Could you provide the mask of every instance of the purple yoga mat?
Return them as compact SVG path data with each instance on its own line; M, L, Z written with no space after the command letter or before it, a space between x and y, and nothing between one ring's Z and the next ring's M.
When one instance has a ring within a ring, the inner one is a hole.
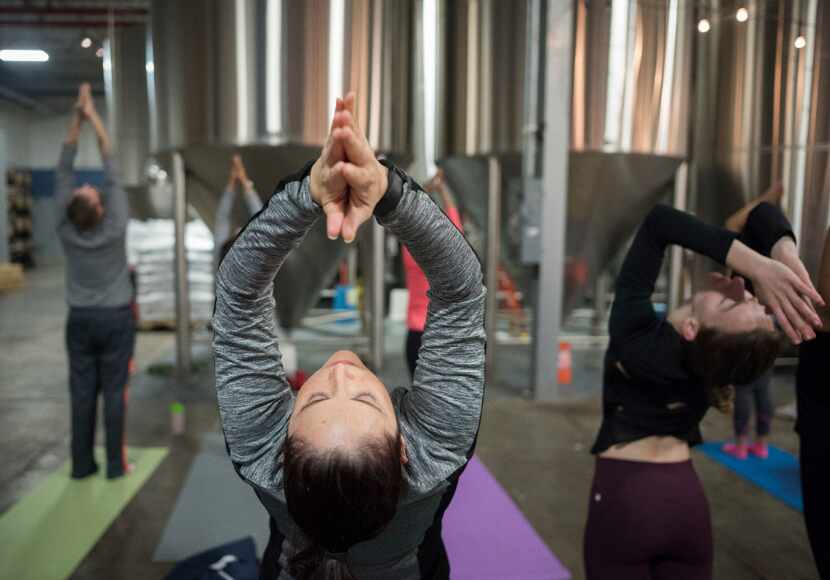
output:
M570 574L544 543L499 483L475 456L469 463L460 479L456 493L443 518L443 537L450 561L452 580L570 580Z

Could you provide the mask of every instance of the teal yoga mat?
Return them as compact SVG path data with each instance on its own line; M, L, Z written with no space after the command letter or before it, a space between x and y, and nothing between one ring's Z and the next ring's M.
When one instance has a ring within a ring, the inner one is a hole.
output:
M794 455L769 445L769 457L763 460L751 455L745 460L739 460L725 453L721 449L723 442L710 442L699 446L698 450L717 462L722 464L732 471L756 485L791 507L799 511L803 511L803 507L798 460Z

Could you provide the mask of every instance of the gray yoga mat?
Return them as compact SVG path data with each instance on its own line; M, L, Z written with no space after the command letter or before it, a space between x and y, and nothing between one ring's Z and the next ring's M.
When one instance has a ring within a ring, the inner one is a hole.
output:
M185 483L180 491L176 504L164 530L153 557L154 561L177 561L207 549L248 536L254 537L260 558L269 540L268 515L256 497L252 489L237 476L225 452L224 441L221 434L210 434L203 439L202 451L195 458Z

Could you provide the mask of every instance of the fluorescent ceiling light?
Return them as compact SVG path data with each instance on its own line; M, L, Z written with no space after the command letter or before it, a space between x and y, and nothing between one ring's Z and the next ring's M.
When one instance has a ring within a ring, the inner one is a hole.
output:
M26 49L5 49L0 51L0 60L7 62L45 62L49 60L49 56L45 51L37 49L32 50Z

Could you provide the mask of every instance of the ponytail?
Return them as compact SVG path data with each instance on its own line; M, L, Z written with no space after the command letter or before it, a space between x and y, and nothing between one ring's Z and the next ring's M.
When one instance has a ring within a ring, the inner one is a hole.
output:
M751 383L772 367L781 348L782 338L779 332L759 329L735 333L729 333L711 328L702 328L693 340L685 343L685 363L688 370L702 380L710 405L727 414L733 410L735 393L733 385L743 385Z
M288 571L299 580L356 580L348 564L347 552L355 544L366 541L378 535L394 517L404 486L401 452L402 441L399 433L365 441L351 449L337 449L319 450L297 437L288 436L283 447L284 485L287 508L292 518L303 533L303 538L297 539L295 545L300 550L289 558Z
M311 544L289 559L288 570L290 574L299 580L356 580L347 563L346 552L338 553L327 552L320 544Z

